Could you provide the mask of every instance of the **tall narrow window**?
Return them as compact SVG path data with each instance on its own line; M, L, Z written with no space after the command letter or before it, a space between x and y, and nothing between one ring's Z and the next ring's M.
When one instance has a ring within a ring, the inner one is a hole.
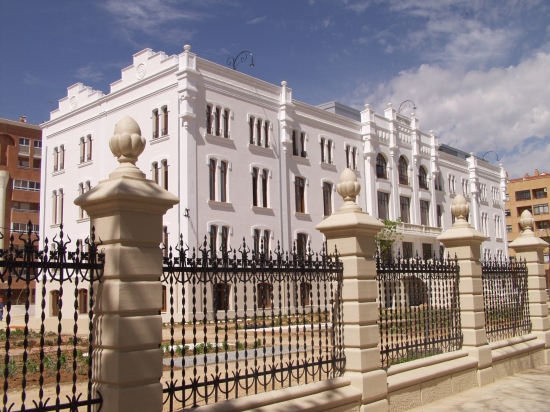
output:
M231 286L230 284L222 283L214 284L214 309L218 311L227 311L229 308L229 298L230 294Z
M429 224L429 203L428 201L420 200L420 209L421 225L428 226Z
M225 138L229 138L229 110L225 109L224 108L223 117L223 129L224 127L223 133L223 137Z
M168 235L168 230L167 226L164 226L163 229L163 246L164 244L163 253L164 257L167 257L169 252Z
M220 124L220 117L221 111L220 107L216 107L215 112L215 116L214 120L215 124L215 128L214 132L216 136L220 136L221 135Z
M256 144L259 146L261 146L262 125L262 121L261 119L257 119L256 124Z
M292 138L293 154L294 156L298 156L299 155L298 148L298 144L296 136L296 132L294 129L292 132Z
M404 242L402 243L403 249L403 258L407 259L413 257L413 243L411 242Z
M264 230L263 237L263 251L266 253L268 253L270 245L269 238L270 240L270 231L268 230Z
M263 169L262 174L262 205L265 209L266 208L268 207L268 171L267 169Z
M53 191L52 196L52 224L57 224L58 222L58 193L57 191Z
M221 235L221 248L222 252L227 252L228 248L228 241L229 231L229 227L225 226L222 226Z
M408 173L408 165L406 159L402 156L400 156L398 163L399 183L400 184L407 185L409 184Z
M253 247L254 245L253 251L257 258L259 256L260 250L260 235L261 231L258 229L254 229L253 240Z
M90 135L87 136L86 147L86 161L91 161L92 159L92 136Z
M208 134L212 134L211 126L212 124L212 107L211 105L207 105L206 118L206 133Z
M381 192L377 192L378 200L378 218L384 220L388 220L389 218L389 193Z
M212 159L211 159L209 163L209 189L210 200L215 201L216 199L216 160Z
M423 257L424 260L427 260L432 259L433 255L432 254L432 244L422 243Z
M352 149L351 158L352 166L352 170L357 170L356 160L357 156L357 150L354 146Z
M64 207L64 193L63 189L60 189L59 192L59 205L58 212L59 214L58 223L62 224L63 223Z
M87 314L88 312L88 291L85 289L80 289L78 292L78 313L81 314Z
M254 143L254 117L251 116L249 120L249 142L252 146Z
M59 157L59 170L64 170L65 149L64 146L65 145L62 145L60 146Z
M330 216L332 213L332 184L327 182L326 182L324 183L323 184L323 200L324 212L324 216Z
M253 168L252 177L252 182L253 206L258 206L258 178L259 172L258 168Z
M272 298L271 298L273 290L273 285L270 283L258 283L257 288L257 294L258 308L263 309L269 308L272 304Z
M427 174L426 169L422 166L420 166L419 171L419 187L423 189L428 189L428 185Z
M302 233L298 233L297 235L296 244L296 252L299 258L305 258L307 250L307 242L308 238L307 234Z
M265 148L269 148L269 123L268 121L264 121L264 144Z
M167 160L163 160L162 162L163 176L163 186L165 190L168 190L168 183L169 179L168 170L168 165Z
M220 164L220 201L223 202L227 202L227 162L223 161Z
M85 192L85 188L84 183L80 183L79 186L79 195L83 195ZM82 219L84 218L84 209L81 207L79 207L79 218Z
M328 164L332 164L333 163L332 148L332 140L327 140L327 162Z
M325 139L323 138L322 137L320 142L321 150L321 162L324 163L326 162L325 155Z
M159 137L160 121L160 116L158 110L155 109L153 112L153 139L157 138Z
M295 180L295 194L296 212L301 213L305 213L305 179L304 179L300 177L296 177Z
M159 167L157 162L154 162L152 165L153 180L158 184L159 184Z
M437 227L441 228L442 226L442 207L441 205L437 205Z
M59 148L57 147L55 147L53 151L53 171L56 172L59 170Z
M80 163L84 163L85 161L85 152L86 144L85 139L86 138L82 137L80 139Z
M376 161L376 172L377 178L388 180L387 173L387 163L385 158L380 152L377 156Z
M410 223L410 198L408 197L400 196L400 203L401 221L404 223Z
M311 283L306 282L302 282L301 284L300 282L300 304L302 307L309 306L310 304Z
M306 137L304 132L303 131L300 135L300 150L301 148L300 155L301 157L306 158L307 156L306 148L305 147L305 143Z
M351 168L350 159L350 146L346 145L345 150L346 162L346 166L347 168Z
M165 106L162 108L163 118L163 124L162 135L164 136L168 135L168 110L167 106Z
M211 253L212 251L212 256L216 254L217 240L217 226L215 225L211 225L210 227L209 246Z

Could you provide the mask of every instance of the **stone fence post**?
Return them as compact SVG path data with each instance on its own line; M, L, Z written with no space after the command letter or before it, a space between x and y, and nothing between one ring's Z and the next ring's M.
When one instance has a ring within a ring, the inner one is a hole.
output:
M549 244L536 236L532 229L534 226L534 219L529 211L525 210L521 215L520 224L524 230L519 237L512 242L509 247L515 250L517 259L523 259L526 261L528 273L528 281L529 311L532 324L532 331L537 337L545 342L545 363L550 365L550 323L548 317L548 306L547 301L545 271L543 255L543 251L548 248Z
M362 401L361 412L372 411L387 411L387 375L385 370L381 369L379 343L377 295L378 291L376 278L375 245L375 237L385 226L376 219L361 210L355 200L360 191L360 186L354 172L346 168L341 175L340 182L337 186L338 193L344 198L344 206L315 227L326 236L328 253L332 252L336 246L344 268L342 297L343 301L344 345L346 360L346 376L350 378L351 384L362 392Z
M460 270L460 283L459 287L460 301L461 324L463 337L463 349L467 350L471 356L478 360L478 369L477 373L478 385L482 386L493 382L492 355L491 350L487 343L482 282L481 243L488 238L473 227L465 220L469 213L469 207L464 196L458 194L453 201L451 211L455 218L455 222L452 226L436 238L442 242L451 258L457 257Z
M117 169L95 187L75 200L75 204L83 208L88 214L106 255L104 277L95 289L96 297L94 308L94 344L92 379L95 387L103 397L102 411L111 412L162 411L162 351L160 347L162 337L161 304L162 288L160 278L162 271L162 252L159 246L162 240L162 219L167 210L179 202L178 198L147 178L134 164L145 147L145 140L137 123L130 117L126 116L117 123L109 146L120 163Z

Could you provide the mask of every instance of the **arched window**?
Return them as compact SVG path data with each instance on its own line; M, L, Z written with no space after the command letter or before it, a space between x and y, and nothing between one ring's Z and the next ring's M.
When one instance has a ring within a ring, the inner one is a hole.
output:
M165 107L162 107L163 121L162 135L164 136L168 135L168 110L167 106L163 106Z
M420 188L424 189L428 189L427 173L425 168L424 166L420 166L419 171L419 184Z
M398 164L399 182L399 184L409 185L408 170L408 165L407 160L403 157L405 156L400 156Z
M382 154L378 154L376 160L376 172L377 178L388 180L387 173L387 164L386 160Z
M153 139L155 139L159 137L160 121L160 117L159 112L156 108L154 111L153 109Z
M167 160L164 160L160 163L162 164L163 176L163 186L165 190L168 190L168 164Z

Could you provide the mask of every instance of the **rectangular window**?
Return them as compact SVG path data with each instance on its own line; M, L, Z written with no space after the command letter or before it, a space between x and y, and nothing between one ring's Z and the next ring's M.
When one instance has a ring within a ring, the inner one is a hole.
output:
M224 109L223 116L223 137L225 138L229 138L229 111L226 109Z
M260 250L260 235L261 231L258 229L254 229L254 233L253 238L254 248L253 250L257 258L259 256Z
M216 177L216 161L217 160L211 159L209 163L209 176L210 200L215 201L216 199L216 181L215 183Z
M227 162L222 161L220 165L220 201L223 202L227 202Z
M268 206L268 171L265 169L263 169L262 174L262 206L265 208L269 207Z
M428 226L429 224L429 202L427 201L421 200L420 203L420 209L421 225Z
M254 143L254 117L251 116L249 120L249 144L253 145Z
M228 244L229 228L226 226L222 226L221 235L221 248L222 252L227 252L228 248Z
M540 189L534 189L533 192L533 197L537 199L542 198L547 198L547 190L546 188L542 188Z
M13 187L15 190L36 191L40 191L40 182L27 181L25 180L14 179L13 182Z
M428 260L433 258L432 249L432 244L423 243L422 246L423 254L423 258L424 260Z
M332 140L327 140L327 162L328 164L332 164L333 163L332 154Z
M408 197L400 196L400 211L401 221L404 223L410 223L410 198Z
M536 223L537 229L542 230L548 230L549 228L549 221L537 221Z
M268 230L264 230L263 243L263 249L266 253L269 251L270 241L269 243L270 235L270 231Z
M162 108L163 116L163 124L162 135L164 136L168 135L168 110L166 106Z
M28 138L19 138L19 154L28 155L30 154L30 139Z
M541 204L537 205L534 205L533 209L534 213L534 215L547 214L548 214L548 204Z
M258 168L253 168L252 179L252 184L253 188L252 192L253 196L253 206L258 206L258 177L259 173Z
M437 227L441 228L442 226L442 207L441 205L437 205Z
M261 146L261 137L262 125L262 121L261 119L257 119L256 126L256 134L257 134L256 138L256 142L257 146Z
M505 211L505 215L506 217L510 217L511 216L511 212L510 209L506 209Z
M157 162L156 162L152 164L153 168L153 179L155 182L155 183L159 184L159 167Z
M168 170L168 165L166 160L165 159L162 163L164 179L164 189L167 190L168 190L168 183L169 179Z
M220 107L216 107L215 110L215 116L214 120L215 124L214 126L215 128L214 132L216 136L220 136L221 134L220 121L221 111Z
M18 157L18 168L29 169L30 163L30 161L28 157Z
M264 121L264 146L265 148L269 148L269 123L268 121Z
M413 257L413 243L411 242L403 242L403 258L407 259Z
M527 210L532 213L532 209L531 206L525 206L523 207L518 207L517 210L517 214L518 218L523 212L523 211Z
M351 158L352 166L352 170L357 170L356 160L357 154L357 150L354 146L352 149Z
M34 140L34 149L33 156L36 157L41 157L42 151L42 142L39 140Z
M332 213L332 184L326 182L324 183L323 184L323 198L324 212L324 216L330 216Z
M231 286L228 284L222 283L214 284L214 309L217 311L227 311L229 308L229 299Z
M384 220L388 220L389 218L389 193L381 192L377 192L378 196L378 218Z
M326 162L325 155L325 139L323 138L321 138L320 147L321 145L321 162L324 163Z
M295 196L296 212L299 213L305 213L305 179L296 176L295 181Z
M531 199L531 195L530 190L525 190L521 191L515 191L516 201L523 200L529 200Z
M40 170L41 168L41 159L38 159L34 158L33 161L33 169L36 170Z
M211 126L212 122L212 106L208 105L207 104L206 119L206 133L208 134L212 134Z
M211 224L210 229L209 246L211 251L213 252L212 255L216 255L217 241L217 227L216 225L212 225Z
M258 308L265 309L271 307L272 303L272 299L273 285L270 283L258 283L257 288L258 294L257 298L258 302Z
M296 246L296 252L298 256L303 258L306 256L307 248L307 242L308 238L307 234L302 233L298 233L297 235Z
M345 148L346 166L347 168L351 168L350 159L350 146L345 145L347 146Z
M296 132L294 129L292 132L292 138L293 154L294 156L298 156L299 155L298 148L298 144L296 136Z
M300 136L300 149L301 147L300 156L306 159L307 155L305 147L305 141L306 139L305 134L303 131Z

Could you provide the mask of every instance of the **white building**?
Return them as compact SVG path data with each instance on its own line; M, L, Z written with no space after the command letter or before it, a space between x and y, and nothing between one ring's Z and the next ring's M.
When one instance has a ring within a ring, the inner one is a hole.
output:
M265 240L272 249L278 241L286 251L296 242L300 253L309 241L315 251L320 249L322 238L314 226L343 203L334 189L345 166L354 169L362 188L358 204L376 217L403 218L403 235L396 246L421 253L439 249L435 237L451 225L450 205L455 193L464 193L471 203L471 222L491 238L482 246L493 254L506 252L502 201L505 183L503 170L452 148L439 145L437 137L420 131L418 118L399 115L390 106L382 117L368 107L361 112L334 102L316 107L295 100L285 81L280 87L197 57L186 45L182 54L169 56L146 49L134 55L132 65L122 70L122 78L111 84L110 94L104 94L78 83L68 88L67 96L59 101L59 107L43 125L43 153L41 215L41 235L52 238L61 222L72 238L85 238L89 231L89 218L72 202L77 196L107 177L118 165L107 144L117 121L127 114L137 120L148 143L136 166L181 199L180 204L166 213L164 238L173 246L181 234L190 247L196 246L208 235L208 243L238 247L244 237L251 246Z

